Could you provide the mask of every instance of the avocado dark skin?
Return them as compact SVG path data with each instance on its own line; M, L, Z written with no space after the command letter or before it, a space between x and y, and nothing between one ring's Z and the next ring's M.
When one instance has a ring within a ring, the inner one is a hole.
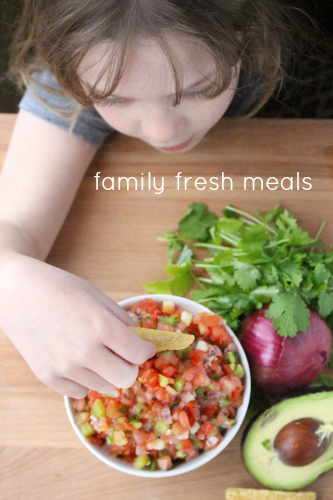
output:
M333 440L332 436L333 428L333 390L324 387L300 391L276 400L273 404L258 412L252 419L244 431L241 444L243 461L250 474L263 485L273 489L292 490L302 488L316 480L318 476L333 468Z

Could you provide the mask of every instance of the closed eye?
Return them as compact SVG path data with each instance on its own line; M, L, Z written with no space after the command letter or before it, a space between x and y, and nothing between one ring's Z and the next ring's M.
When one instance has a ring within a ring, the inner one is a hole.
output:
M103 107L104 106L108 106L123 105L128 104L133 101L130 99L126 99L118 97L109 97L96 102L98 105ZM194 91L184 91L182 95L183 100L184 99L197 99L208 96L207 95L207 91L211 86L210 84L209 86L203 89L198 90Z

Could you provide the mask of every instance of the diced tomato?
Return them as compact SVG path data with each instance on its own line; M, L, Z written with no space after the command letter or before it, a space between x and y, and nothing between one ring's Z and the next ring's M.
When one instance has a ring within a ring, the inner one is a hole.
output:
M193 426L195 422L199 420L200 416L200 405L194 401L191 401L187 403L185 407L187 411L187 415L188 414L191 426Z
M152 329L156 329L156 320L153 318L146 318L143 322L141 326L145 328Z
M198 324L202 323L205 324L206 318L208 314L207 312L201 312L203 313L199 313L195 314L193 318L192 317L192 321L194 324Z
M212 372L213 370L217 376L222 375L223 375L223 373L222 368L218 362L214 361L213 361L211 365Z
M155 360L155 367L159 370L163 370L164 365L168 365L177 366L179 363L179 358L175 355L173 351L167 351L163 353Z
M187 439L182 441L184 451L185 450L189 450L193 447L192 446L190 439Z
M217 413L219 408L217 404L213 404L205 408L203 412L207 417L208 419L213 418L216 413Z
M192 367L188 369L183 372L182 377L186 380L190 381L197 375L204 372L205 370L202 364L197 364Z
M172 431L175 436L177 436L182 435L185 431L183 427L182 426L179 421L176 421L172 426Z
M242 388L241 387L237 387L232 393L232 401L236 401L238 399L242 392Z
M95 445L96 445L101 447L104 443L104 439L102 437L96 436L91 436L84 439L90 444Z
M163 313L157 309L156 308L152 314L153 318L156 320L158 319L158 315L159 316Z
M223 369L226 374L230 374L233 373L229 365L227 364L223 364Z
M99 392L93 390L89 390L88 395L88 403L90 407L92 407L96 399L104 400L103 399Z
M143 372L148 370L154 367L154 365L155 361L153 357L152 359L148 359L146 362L139 366L142 368Z
M184 410L181 410L179 413L179 422L185 431L187 431L189 430L191 426L189 418L187 414Z
M172 466L172 461L170 456L168 455L164 455L164 456L157 458L156 462L159 469L165 471L171 468Z
M215 429L215 426L210 422L205 422L202 426L205 436L212 434Z
M215 315L207 315L204 322L208 327L212 327L216 325L220 325L223 324L223 319L221 316Z
M156 304L154 300L149 298L147 298L140 301L132 306L132 310L140 312L147 312L149 307L153 307L156 308Z
M159 387L153 391L157 399L162 402L164 403L168 403L170 400L169 394L166 391L163 387Z
M149 369L143 373L139 379L140 382L147 387L154 388L160 387L159 386L159 375L156 369Z
M213 326L211 329L210 337L212 341L217 342L223 342L227 339L229 335L226 329L223 325L215 325L217 326Z
M155 412L160 412L163 406L161 402L159 401L154 401L152 405L152 410Z
M163 375L165 375L167 377L171 377L178 372L177 371L177 370L173 365L169 364L165 364L162 370Z
M194 365L198 364L202 362L202 358L203 358L204 351L200 350L193 350L189 353L191 360L192 364Z
M147 432L141 429L133 431L133 437L136 443L136 444L141 445L145 444L147 440L152 438L156 438L155 434L151 432Z
M205 372L203 372L193 378L191 382L193 386L194 390L195 389L201 386L205 386L208 385L209 381L210 380Z
M120 411L120 409L124 409L125 407L124 405L115 399L110 399L106 407L106 411L107 417L111 419L114 418L119 418L124 417L125 413L125 412Z

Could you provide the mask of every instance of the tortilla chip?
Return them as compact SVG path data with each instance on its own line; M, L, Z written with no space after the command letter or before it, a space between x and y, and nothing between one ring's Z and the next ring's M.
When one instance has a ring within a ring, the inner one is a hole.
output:
M228 488L225 493L226 500L316 500L317 496L315 492L288 492L282 491L260 490L254 489L232 488Z
M180 350L185 348L191 345L195 339L195 335L174 332L150 329L138 327L130 327L131 330L145 340L150 342L154 344L156 349L156 353L168 350Z

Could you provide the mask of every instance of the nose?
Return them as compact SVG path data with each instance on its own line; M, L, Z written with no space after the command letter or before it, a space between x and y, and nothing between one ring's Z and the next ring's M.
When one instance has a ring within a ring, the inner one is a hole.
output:
M146 110L142 117L142 131L145 138L158 146L168 145L177 138L182 138L182 133L185 123L184 117L180 116L173 110L167 110L161 109L159 110Z

